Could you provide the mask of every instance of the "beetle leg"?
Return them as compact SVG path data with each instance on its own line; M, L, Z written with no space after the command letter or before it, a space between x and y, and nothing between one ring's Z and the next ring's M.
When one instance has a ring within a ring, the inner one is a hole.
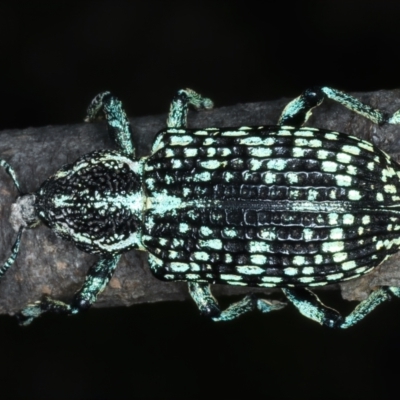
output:
M208 98L203 97L194 91L190 89L183 89L178 91L173 100L171 104L169 114L167 120L167 128L182 128L187 127L187 118L188 108L189 104L193 106L197 109L211 109L213 106L213 102Z
M308 120L312 113L312 109L320 105L325 98L328 98L341 104L350 110L359 114L377 124L389 123L394 124L400 124L400 110L391 117L388 114L364 104L354 97L340 91L327 87L315 87L304 91L301 95L290 102L287 105L283 111L278 122L279 125L301 126Z
M121 101L107 91L101 93L94 97L87 110L87 115L84 122L91 122L97 118L101 118L100 113L103 112L108 126L109 135L115 142L121 152L128 157L135 158L135 149L132 140L132 129L126 114L122 106Z
M361 320L372 311L381 303L394 297L400 297L400 288L394 287L383 287L372 292L368 298L360 303L347 317L343 318L337 311L326 306L322 303L314 293L305 288L297 289L282 288L282 289L289 301L293 303L303 315L327 327L345 329L351 327Z
M86 277L82 288L75 294L71 304L67 303L47 297L40 301L28 306L17 315L20 325L28 325L36 318L46 312L51 312L69 314L76 314L80 311L87 309L96 301L97 297L109 282L120 258L120 255L103 255L99 261L91 267Z
M234 319L245 313L257 309L264 313L265 313L283 308L286 304L281 302L268 300L259 298L257 294L253 293L244 297L241 301L231 304L226 310L221 311L219 306L216 300L211 293L209 284L203 283L189 282L188 285L190 294L194 300L202 314L210 317L215 321L226 321Z
M24 227L20 227L18 232L17 237L13 245L11 250L11 254L4 264L0 267L0 278L5 274L10 267L11 267L18 255L19 250L21 241L21 237L24 229Z

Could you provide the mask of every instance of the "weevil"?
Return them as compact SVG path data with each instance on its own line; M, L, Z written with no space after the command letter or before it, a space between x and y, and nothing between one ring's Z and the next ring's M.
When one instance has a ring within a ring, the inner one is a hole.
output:
M346 317L323 304L313 292L311 288L353 279L370 272L400 248L400 165L371 142L339 132L302 126L308 119L313 108L319 106L325 98L331 99L377 124L400 124L400 110L391 115L375 109L344 93L328 87L317 87L304 92L285 107L276 126L188 129L187 112L190 105L198 109L212 109L212 101L189 89L178 91L171 104L166 128L158 133L149 156L136 159L130 124L120 101L107 91L94 97L87 111L87 122L104 115L117 149L92 152L65 166L45 181L35 193L18 197L24 217L9 258L0 268L0 277L12 265L18 254L23 230L44 222L59 236L73 242L80 250L99 255L99 261L90 268L82 287L69 303L46 297L24 308L18 315L21 324L26 325L45 312L75 314L91 306L109 281L122 253L135 249L147 251L150 268L155 277L165 281L187 281L190 294L201 312L215 321L231 320L254 309L266 313L283 308L286 303L267 299L258 293L251 293L222 311L210 290L211 283L266 288L279 287L289 301L305 316L330 328L347 328L354 325L381 303L393 297L400 297L400 288L387 286L375 290ZM19 185L15 172L5 160L0 161L19 190Z

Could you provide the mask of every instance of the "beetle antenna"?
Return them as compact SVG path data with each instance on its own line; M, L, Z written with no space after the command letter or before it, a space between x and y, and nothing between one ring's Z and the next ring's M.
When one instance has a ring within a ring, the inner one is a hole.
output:
M1 159L0 160L0 166L1 166L5 169L6 173L10 176L13 182L19 193L20 194L21 194L20 185L17 178L16 174L14 170L5 160Z
M0 278L3 276L12 265L17 257L19 251L21 240L21 238L24 228L25 227L21 226L18 232L17 237L12 247L10 256L6 261L0 268Z

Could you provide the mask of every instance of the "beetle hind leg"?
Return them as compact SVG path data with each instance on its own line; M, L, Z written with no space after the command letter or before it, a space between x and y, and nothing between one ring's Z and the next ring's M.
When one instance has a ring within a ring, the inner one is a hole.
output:
M253 293L244 297L242 300L232 304L225 310L221 311L219 306L216 300L211 293L209 283L204 283L188 282L189 292L202 314L210 317L215 321L226 321L234 319L245 313L258 309L260 312L266 313L283 308L286 304L281 302L268 300L260 298L257 294Z
M66 303L47 296L33 304L29 305L19 313L17 315L20 325L29 325L34 319L47 312L66 314L76 314L80 311L87 309L96 301L97 297L109 282L121 256L106 255L101 257L99 261L91 267L86 277L82 288L75 294L71 303Z
M208 98L202 96L194 91L190 89L183 89L178 91L173 100L171 104L169 113L167 121L167 128L182 128L187 126L187 120L188 106L191 105L197 109L211 109L213 106L213 102Z
M394 287L383 287L372 292L367 299L359 303L355 309L346 317L342 317L337 311L326 306L322 303L314 293L307 289L303 288L282 288L282 290L290 302L292 302L299 311L305 316L327 327L332 328L346 329L354 325L366 316L380 304L394 297L400 297L400 288Z

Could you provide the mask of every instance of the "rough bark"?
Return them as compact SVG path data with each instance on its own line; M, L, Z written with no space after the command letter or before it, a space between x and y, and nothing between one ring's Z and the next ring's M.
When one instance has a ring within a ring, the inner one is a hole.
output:
M38 299L45 293L60 299L69 299L82 283L88 267L96 261L96 257L79 251L70 243L60 239L46 227L42 226L24 232L19 257L1 281L0 288L0 313L14 313L30 302ZM17 172L24 192L32 192L48 177L64 164L72 162L85 153L102 148L112 148L113 144L108 137L105 124L100 122L95 124L80 124L64 126L50 126L0 132L0 156L11 164ZM185 283L167 283L159 281L150 274L145 252L131 251L123 255L118 268L109 285L99 297L96 306L103 307L130 305L146 302L184 300L189 298ZM388 125L378 126L331 101L326 101L315 112L307 125L320 127L345 132L373 142L396 159L400 159L400 127ZM190 127L257 125L275 124L288 99L281 99L276 101L244 104L191 114L189 118ZM395 255L369 275L340 285L343 298L350 300L363 300L373 288L382 285L400 286L400 269L399 256ZM9 221L11 206L17 194L8 175L0 168L0 265L7 258L16 235ZM157 132L165 126L166 114L131 119L134 133L134 140L139 156L147 155ZM400 108L400 90L353 94L366 103L391 113ZM215 285L214 292L217 296L243 293L249 289Z

